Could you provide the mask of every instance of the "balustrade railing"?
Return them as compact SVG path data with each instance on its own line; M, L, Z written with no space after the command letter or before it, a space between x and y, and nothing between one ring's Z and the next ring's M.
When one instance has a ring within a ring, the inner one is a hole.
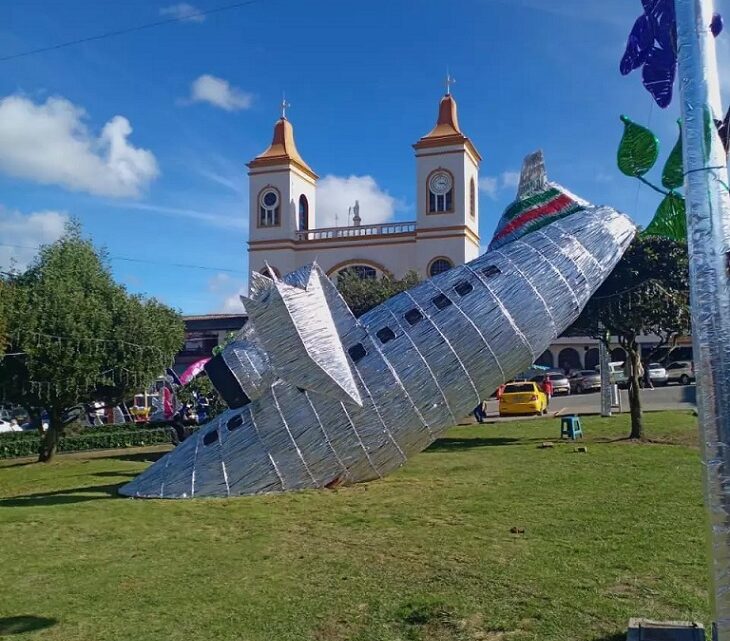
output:
M411 233L415 232L416 226L416 221L411 221L407 222L400 222L384 223L369 225L319 228L310 230L296 231L296 239L301 241L343 238L349 238L367 236L380 236L392 234Z

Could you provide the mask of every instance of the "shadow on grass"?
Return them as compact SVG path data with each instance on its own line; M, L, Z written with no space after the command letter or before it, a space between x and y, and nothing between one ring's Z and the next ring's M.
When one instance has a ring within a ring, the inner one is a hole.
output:
M31 632L47 628L53 626L58 622L56 619L31 615L21 615L19 616L0 618L0 636L6 636Z
M8 464L0 464L0 469L12 468L25 466L32 465L38 463L37 457L30 460L24 460L19 462Z
M112 454L96 458L103 459L111 459L128 462L153 463L167 454L169 450L163 451L130 453L124 454L125 453Z
M100 472L93 473L93 476L104 478L134 477L138 475L138 472L134 471L104 471Z
M627 636L625 632L617 632L617 633L606 635L608 636L595 637L590 641L626 641Z
M78 503L98 500L102 499L121 498L118 494L118 489L127 482L67 489L50 492L43 492L0 499L0 507L25 507L48 506Z
M442 438L438 439L427 448L426 452L451 451L457 451L483 447L512 445L517 444L523 444L528 440L524 439L505 437L495 437L461 438L456 437L452 438Z

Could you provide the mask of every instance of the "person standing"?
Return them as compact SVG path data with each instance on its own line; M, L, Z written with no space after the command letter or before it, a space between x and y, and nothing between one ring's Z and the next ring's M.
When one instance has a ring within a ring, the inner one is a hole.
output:
M473 409L473 414L476 420L480 423L484 423L487 416L487 401L483 400Z
M551 398L554 390L552 382L547 374L543 379L541 387L547 398L547 403L546 407L549 407Z
M644 368L644 389L655 389L650 375L650 368L648 363Z

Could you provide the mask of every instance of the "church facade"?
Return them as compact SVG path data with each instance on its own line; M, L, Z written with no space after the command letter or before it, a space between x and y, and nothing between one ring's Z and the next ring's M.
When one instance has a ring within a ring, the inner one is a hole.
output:
M416 171L416 219L410 221L367 224L368 211L360 211L359 203L355 203L352 223L346 226L317 227L317 175L296 149L293 126L284 115L275 123L272 144L249 163L249 271L266 271L266 264L279 276L316 260L331 278L348 269L369 278L385 275L400 278L413 269L423 278L432 276L477 257L480 249L478 175L481 158L475 146L459 127L456 102L448 90L441 100L435 127L414 144Z

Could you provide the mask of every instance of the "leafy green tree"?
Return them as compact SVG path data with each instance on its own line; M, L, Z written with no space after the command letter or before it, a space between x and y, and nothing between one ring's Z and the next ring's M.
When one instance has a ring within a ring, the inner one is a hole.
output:
M196 400L195 396L204 397L208 400L208 418L211 419L229 408L223 400L205 372L202 372L186 385L180 388L177 392L178 400L183 403L189 403L195 406Z
M39 453L39 461L49 461L54 455L70 411L81 404L99 400L111 404L118 403L154 381L171 363L184 341L184 326L179 314L156 300L128 294L124 287L113 281L105 254L82 236L78 223L72 221L61 239L43 248L28 270L12 279L12 306L7 316L10 351L19 355L5 357L0 363L0 396L25 407L36 422L44 409L49 413L49 425Z
M8 314L10 306L10 302L11 284L9 280L3 279L0 274L0 360L3 356L8 343Z
M362 278L355 273L351 271L339 275L337 279L337 287L345 300L356 317L360 316L396 294L413 287L419 282L418 274L414 271L408 271L402 280L394 279L387 276L373 279Z
M680 334L686 334L690 329L688 257L686 243L659 236L640 236L635 239L612 273L588 303L579 318L569 331L574 334L586 334L607 342L607 335L615 336L627 354L630 363L629 378L629 395L631 418L631 439L644 439L640 393L639 368L641 353L637 338L643 334L654 334L660 339L647 360L647 362L664 347L672 344Z

